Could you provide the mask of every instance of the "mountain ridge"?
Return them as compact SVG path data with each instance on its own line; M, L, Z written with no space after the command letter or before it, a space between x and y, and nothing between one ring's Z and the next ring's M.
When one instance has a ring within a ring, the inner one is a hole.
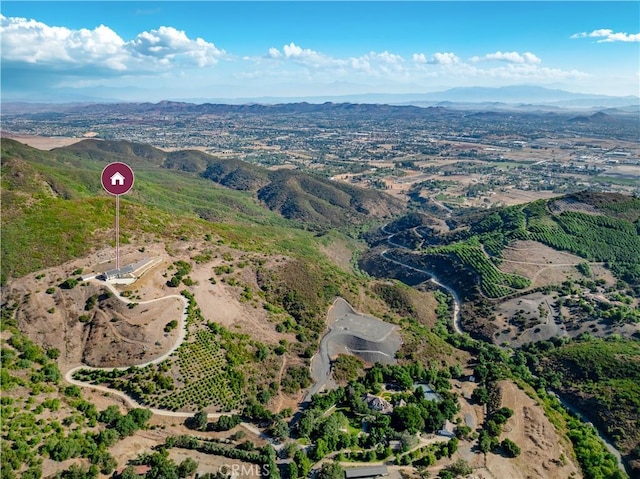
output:
M499 87L484 87L476 86L456 87L443 90L426 92L392 93L377 92L349 94L286 97L280 96L226 98L222 97L168 98L161 101L169 103L213 103L235 105L307 103L316 104L327 103L388 104L426 106L434 105L439 102L470 103L501 102L507 105L522 104L544 105L557 108L574 108L583 109L597 107L619 107L640 104L640 98L635 95L618 96L575 92L533 85L510 85ZM75 103L102 103L106 104L121 103L136 103L135 101L114 99L110 100L97 95L86 95L76 99ZM20 104L30 105L19 97L15 101L3 102L7 106ZM74 97L64 96L65 102L55 101L60 105L74 101ZM45 103L40 97L38 103Z

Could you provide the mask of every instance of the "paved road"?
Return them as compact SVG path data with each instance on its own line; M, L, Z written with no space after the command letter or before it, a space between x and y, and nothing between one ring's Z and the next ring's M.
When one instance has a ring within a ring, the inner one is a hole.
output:
M464 334L461 325L461 301L457 292L447 285L443 283L430 271L410 265L406 263L387 257L388 250L385 250L380 253L383 259L408 269L426 274L430 276L429 281L438 286L444 289L451 294L454 300L453 309L453 326L455 331L460 334Z
M386 260L411 270L424 273L431 276L430 281L448 291L453 296L454 300L453 324L455 332L462 334L460 311L461 305L461 301L457 293L450 287L440 282L432 272L389 258L387 255L388 250L381 251L381 256ZM626 472L620 452L615 447L596 427L595 429L608 450L616 457L620 470ZM588 422L571 404L561 398L559 398L564 407L578 415L584 422ZM402 248L407 249L404 245L393 243L391 240L394 234L389 233L386 229L387 224L381 228L384 233L389 235L387 241L390 245Z

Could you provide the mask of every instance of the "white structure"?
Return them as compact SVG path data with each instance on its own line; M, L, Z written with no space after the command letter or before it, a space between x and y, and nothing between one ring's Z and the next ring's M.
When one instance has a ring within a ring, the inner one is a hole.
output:
M124 184L125 178L121 173L117 172L115 174L110 177L111 185L113 186L120 185L118 186L123 186Z

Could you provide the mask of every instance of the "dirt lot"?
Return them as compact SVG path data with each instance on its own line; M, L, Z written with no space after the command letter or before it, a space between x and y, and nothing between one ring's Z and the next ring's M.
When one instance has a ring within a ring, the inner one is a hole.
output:
M141 363L159 356L176 341L177 331L165 333L163 327L172 320L179 318L183 309L182 302L174 298L168 298L147 304L128 305L111 292L105 283L97 281L81 282L71 289L64 289L58 286L68 278L77 278L79 274L72 274L81 269L83 275L109 268L110 251L104 250L82 259L40 272L31 274L9 283L6 294L16 299L20 298L20 307L15 315L21 328L31 339L46 348L58 348L60 352L59 367L63 373L72 367L85 363L96 366L121 366ZM129 296L129 300L137 303L164 297L160 292L139 290ZM122 255L122 264L133 261L142 254L131 247L124 247ZM162 248L154 244L145 254L162 256ZM118 288L119 293L131 288L126 286Z
M512 409L514 413L504 427L500 439L509 438L521 448L521 456L511 459L490 453L485 457L475 449L477 441L461 441L457 451L452 457L450 463L462 458L469 463L474 470L470 477L488 479L565 479L582 477L578 467L570 458L570 450L557 433L538 405L512 382L506 380L499 383L502 394L502 406ZM462 397L460 401L461 409L459 415L464 422L471 422L472 431L478 430L484 418L484 407L474 404L468 400L477 384L466 381L452 381L454 388ZM434 475L449 463L441 463L428 469Z
M2 132L2 137L13 139L27 145L40 150L49 150L61 147L68 146L86 139L86 138L49 137L26 135L21 135Z
M560 284L570 276L577 278L581 275L574 267L586 260L572 254L555 250L541 243L534 241L516 241L510 246L504 248L502 262L499 269L507 273L513 273L521 275L530 279L532 288L553 284Z
M73 288L66 290L58 287L65 279L81 275L85 277L113 268L113 250L109 248L97 251L89 256L11 281L3 292L21 304L16 316L21 327L29 337L45 348L57 347L60 351L59 367L63 373L83 362L95 366L118 366L143 363L159 356L175 342L177 331L164 332L165 324L181 316L182 302L176 298L168 298L148 304L142 302L179 294L186 287L171 288L166 283L175 271L171 263L183 258L194 266L189 276L196 282L191 288L205 318L237 331L247 333L263 342L275 344L282 339L295 340L292 334L276 333L275 327L257 297L250 301L241 298L245 286L249 286L254 292L258 290L253 269L250 264L244 268L238 268L243 253L209 244L187 244L168 247L159 243L145 243L144 248L128 244L121 247L121 266L146 258L154 259L154 265L132 284L115 286L115 290L119 295L126 294L129 300L140 304L128 305L114 296L107 298L109 291L106 284L99 281L81 282ZM234 264L234 274L219 276L214 273L213 268L222 264ZM210 259L199 264L191 259L208 248L215 248ZM100 297L93 306L86 310L90 296ZM265 262L276 261L282 258L267 258ZM208 280L216 276L216 285Z

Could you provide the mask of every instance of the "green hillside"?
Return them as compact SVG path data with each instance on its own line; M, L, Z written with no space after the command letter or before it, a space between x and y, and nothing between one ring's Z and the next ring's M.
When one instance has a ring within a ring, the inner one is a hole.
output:
M618 447L636 461L640 460L640 422L638 414L640 407L640 342L613 337L604 340L585 335L568 342L548 342L528 346L525 350L534 373L544 378L551 387L559 391L576 405L583 414L614 440Z
M213 161L210 156L195 151L167 153L148 146L126 142L86 141L48 152L35 149L9 139L2 139L2 281L57 264L88 253L93 248L113 242L114 200L101 189L100 173L105 164L112 161L124 161L133 167L136 177L134 189L121 199L121 241L126 242L129 236L151 234L175 238L189 237L213 231L251 249L265 249L280 251L294 250L305 255L311 254L310 237L301 230L324 228L334 220L344 226L376 219L376 213L361 213L349 204L350 197L330 210L334 217L311 214L290 215L293 220L270 210L252 193L222 187L192 172ZM305 193L304 200L324 204L326 199ZM354 188L352 194L367 197L368 193ZM314 178L306 180L304 175L296 175L309 183L323 182ZM302 213L308 208L302 204L294 208ZM287 203L293 205L299 200L296 196Z
M360 188L304 173L290 170L273 171L235 159L219 159L198 151L164 152L149 146L125 142L86 140L58 150L83 159L89 158L103 162L126 161L134 170L154 168L171 169L197 174L231 190L249 191L264 205L286 218L303 223L308 227L325 229L331 227L343 227L366 222L375 217L388 217L402 212L402 204L384 193Z
M464 273L451 280L459 282L462 277L468 278L458 289L468 300L478 296L495 299L517 294L530 286L530 279L518 275L504 273L499 270L504 249L518 239L537 241L558 250L573 253L590 262L604 263L618 278L637 291L640 286L640 198L616 194L586 192L550 200L541 200L526 204L507 207L490 212L452 219L453 231L446 233L438 233L417 221L415 215L398 220L388 226L398 239L416 249L413 260L438 274L445 274L453 267ZM416 234L405 234L417 225L423 229L421 242L416 243Z

